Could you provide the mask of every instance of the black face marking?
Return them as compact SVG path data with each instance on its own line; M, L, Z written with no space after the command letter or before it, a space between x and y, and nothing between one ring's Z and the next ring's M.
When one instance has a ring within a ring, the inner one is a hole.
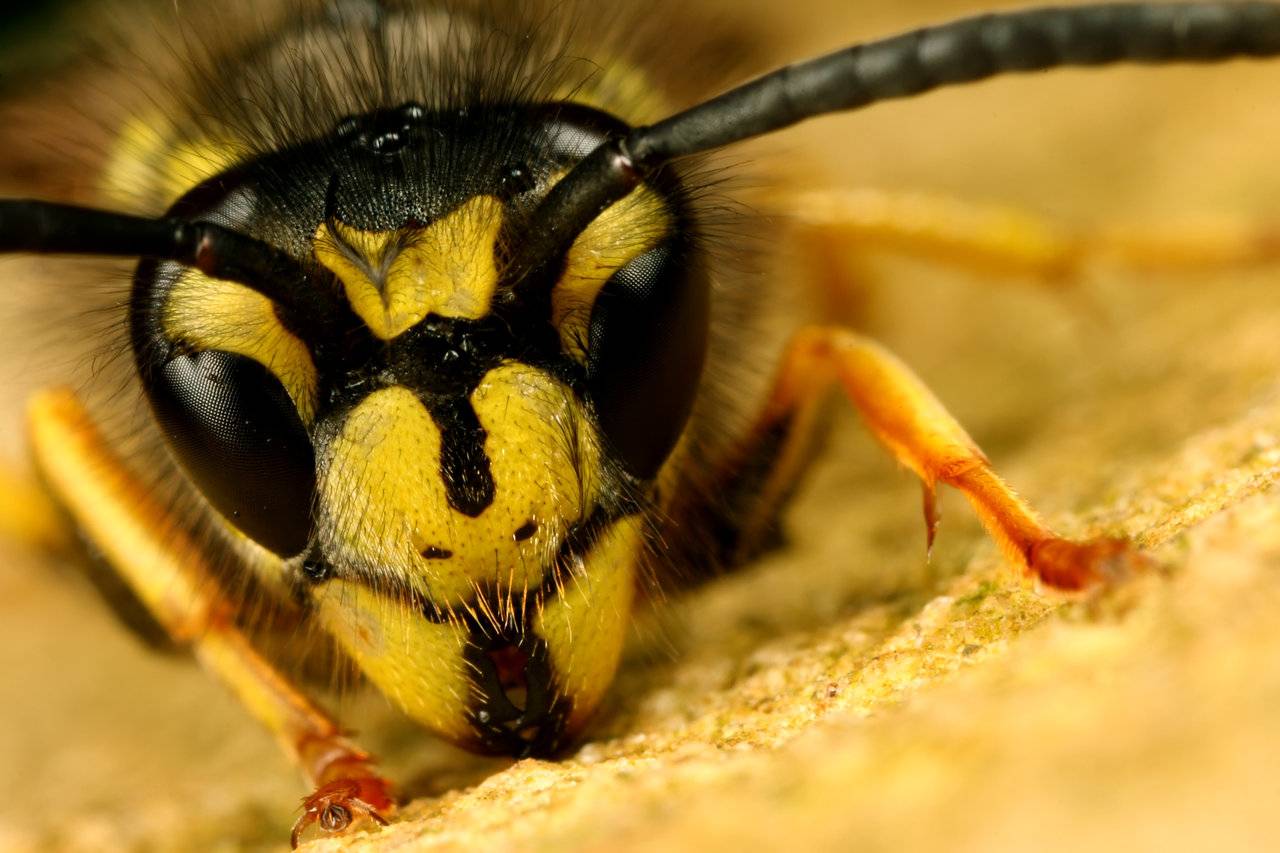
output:
M536 522L530 520L524 524L514 532L513 537L514 541L519 542L525 541L532 537L537 532L538 526Z
M469 400L450 398L427 406L441 434L441 475L450 507L469 517L477 517L493 503L495 486L484 444L487 434L481 425Z
M433 546L429 546L420 552L421 556L426 559L450 559L453 555L453 551Z

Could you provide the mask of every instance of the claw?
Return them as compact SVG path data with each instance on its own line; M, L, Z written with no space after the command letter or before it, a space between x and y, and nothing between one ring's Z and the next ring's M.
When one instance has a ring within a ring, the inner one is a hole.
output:
M934 481L927 479L922 479L923 495L923 509L926 526L927 548L927 558L931 558L934 545L940 521L936 487Z
M356 779L347 778L335 780L324 785L303 800L303 812L295 822L290 835L291 848L296 849L303 833L312 825L317 825L324 833L332 835L345 831L358 819L367 818L383 827L389 824L381 812L393 809L388 783L378 777L363 777Z
M1130 541L1117 538L1102 538L1081 542L1052 538L1035 543L1028 551L1027 560L1029 568L1045 584L1065 591L1076 591L1097 586L1113 586L1124 582L1150 567L1150 561L1140 553Z

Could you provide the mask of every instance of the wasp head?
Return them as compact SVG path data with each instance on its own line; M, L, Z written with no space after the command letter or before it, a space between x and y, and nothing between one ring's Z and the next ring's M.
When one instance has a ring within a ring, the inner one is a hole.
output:
M537 228L536 203L582 156L626 127L603 113L572 105L488 107L434 114L412 104L345 120L326 138L261 157L207 180L176 203L170 215L211 222L254 237L296 258L299 268L272 286L278 298L171 263L143 263L130 301L136 361L156 417L178 461L210 504L240 533L294 565L295 576L317 596L342 589L341 623L368 622L376 608L359 606L369 594L461 635L466 648L517 649L524 668L541 667L563 695L570 649L547 645L554 634L567 644L573 627L548 625L546 615L572 585L598 586L620 605L621 585L601 582L606 573L631 581L652 484L684 428L698 384L706 341L708 295L678 180L662 174L601 214L562 256L531 270L515 264L522 237Z

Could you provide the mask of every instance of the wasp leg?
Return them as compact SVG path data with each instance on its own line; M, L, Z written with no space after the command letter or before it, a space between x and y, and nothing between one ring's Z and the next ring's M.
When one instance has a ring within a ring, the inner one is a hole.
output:
M35 463L56 500L176 643L189 646L205 668L217 676L276 737L317 791L304 801L304 812L294 829L294 840L313 822L327 832L341 831L357 817L367 815L380 822L393 808L389 783L374 772L371 757L348 740L336 724L267 661L234 624L232 604L223 597L202 552L111 450L72 392L54 389L34 396L29 406L28 422Z
M744 448L749 449L783 426L793 437L777 457L777 463L759 490L760 501L743 534L746 543L756 534L752 527L769 522L800 468L805 431L802 423L833 383L839 383L879 442L922 479L927 536L931 546L937 525L935 486L940 483L959 489L971 503L985 527L1010 558L1049 585L1073 591L1125 576L1142 566L1142 560L1124 540L1107 538L1078 543L1059 537L1038 519L1033 509L997 475L978 446L923 383L902 362L877 343L840 327L811 326L801 329L790 341L765 410Z
M6 466L0 466L0 537L32 550L58 553L71 549L71 534L56 505L34 479Z
M71 521L49 494L49 490L33 476L14 467L0 465L0 538L36 554L42 555L77 568L119 620L138 639L154 652L167 653L178 651L167 631L155 621L149 610L140 602L117 572L98 558L89 543L76 537Z
M796 243L827 278L832 269L845 269L861 255L888 250L949 265L990 277L1028 280L1060 287L1077 280L1089 264L1104 260L1129 270L1177 273L1192 273L1280 261L1280 227L1245 221L1201 222L1177 227L1075 229L1014 207L971 203L939 195L861 189L857 191L804 193L788 200L788 217L794 222ZM833 316L847 316L852 293L825 292Z

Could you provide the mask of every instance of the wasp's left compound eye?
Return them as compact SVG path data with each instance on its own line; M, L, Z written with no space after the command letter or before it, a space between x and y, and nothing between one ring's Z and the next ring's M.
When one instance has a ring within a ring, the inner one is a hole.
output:
M217 351L208 351L176 356L152 375L148 390L158 420L179 462L210 503L241 531L271 551L286 557L301 553L309 540L316 479L313 448L295 407L278 379L259 363L243 356Z

